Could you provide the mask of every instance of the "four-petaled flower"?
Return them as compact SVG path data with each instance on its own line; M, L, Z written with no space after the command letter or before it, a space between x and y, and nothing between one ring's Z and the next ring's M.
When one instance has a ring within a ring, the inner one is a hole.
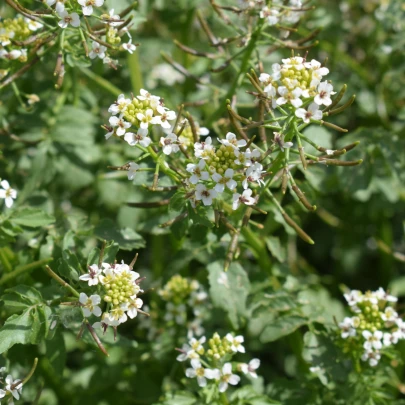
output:
M111 105L110 106L108 110L111 114L115 115L123 113L127 108L131 101L130 99L125 98L124 94L120 94L118 97L117 101Z
M190 173L192 173L192 175L189 180L191 184L196 184L201 180L208 180L209 178L209 174L207 171L203 171L206 165L206 162L202 159L201 159L198 164L190 164L192 163L187 164L187 166L186 170Z
M229 333L226 335L226 339L231 343L231 350L234 352L238 352L245 353L245 349L243 345L242 344L244 341L244 337L240 335L235 337Z
M80 276L79 279L83 281L87 281L89 286L97 285L100 281L100 276L102 276L102 269L99 268L97 264L92 264L94 265L88 266L88 273L85 274ZM104 262L103 265L105 265Z
M130 39L127 43L123 43L122 46L123 49L127 51L131 54L137 49L136 45L132 44L132 39Z
M93 7L100 7L104 4L104 0L78 0L79 5L83 6L82 7L82 9L83 15L88 16L92 15L93 11Z
M186 376L189 378L197 378L198 385L201 387L205 387L207 384L207 379L215 379L219 378L219 370L215 369L211 369L205 368L201 365L201 362L197 359L192 359L191 364L192 368L186 369Z
M66 10L59 11L59 15L61 19L58 23L59 26L64 29L65 27L66 29L69 24L73 27L79 27L80 25L80 19L78 14L76 13L69 14Z
M119 136L121 136L125 134L127 129L131 126L131 123L127 122L124 120L122 115L121 115L118 117L114 116L110 117L109 121L110 125L114 128L116 127L116 134Z
M317 120L321 119L323 115L322 111L319 110L319 107L317 103L311 103L308 107L307 111L306 109L300 108L296 109L295 114L298 118L301 118L304 122L305 123L309 123L311 119Z
M17 195L17 191L11 188L8 181L6 180L2 180L0 184L2 188L1 190L0 188L0 197L1 199L5 199L5 205L9 208L13 205L14 201L12 200L16 199Z
M164 154L169 155L172 153L175 153L179 151L178 139L176 135L174 133L170 133L165 136L167 137L161 137L160 140L160 144L162 145L163 151Z
M215 173L212 175L212 179L217 183L214 188L217 192L222 193L225 188L225 184L230 190L234 190L236 188L237 184L235 180L233 180L234 173L233 169L228 168L225 172L223 176L219 173Z
M240 382L240 378L237 374L232 374L232 367L231 363L227 362L229 363L225 363L222 369L220 379L219 388L219 392L224 392L228 389L228 384L234 385L236 385Z
M143 303L142 299L138 298L137 299L135 295L133 298L132 296L128 304L128 308L127 312L128 316L132 319L136 317L138 313L138 310L142 307Z
M92 314L98 317L102 314L101 308L97 305L101 303L101 297L98 295L92 295L89 297L84 293L80 293L79 300L80 304L82 305L83 315L86 317L90 317Z
M364 342L363 346L367 351L371 351L374 349L379 351L382 347L381 339L383 338L383 332L378 330L374 332L373 333L367 330L363 330L362 334L366 341Z
M127 176L128 176L128 180L133 180L138 169L139 169L139 165L137 163L133 162L129 162L129 166Z
M237 139L235 134L230 132L228 132L225 139L218 139L219 142L226 146L231 146L235 149L240 149L238 148L242 147L246 146L247 143L246 140L239 140Z
M317 93L314 99L314 102L319 105L323 105L328 106L332 104L331 95L335 94L335 92L333 92L333 86L329 83L325 81L318 85L317 92Z
M92 45L92 49L89 54L89 57L92 59L96 59L94 58L99 57L100 59L104 59L105 57L105 53L107 49L105 46L99 44L98 42L94 41L93 41Z
M232 206L234 210L238 209L241 203L247 205L255 205L256 201L256 199L252 197L252 190L250 189L245 189L242 194L236 193L233 194L233 202Z
M251 377L256 378L257 378L257 375L256 370L259 368L260 364L260 360L256 358L253 358L248 364L244 363L240 365L241 371L245 374L250 374Z
M13 397L17 400L19 400L23 385L21 380L14 380L12 376L13 375L8 375L5 380L6 385L5 386L5 391L11 393ZM13 403L12 398L10 401L9 399L9 404ZM1 395L3 391L2 389L0 392L0 397L1 399Z
M202 201L205 206L209 206L212 205L213 198L214 199L217 195L217 191L213 189L208 189L205 185L201 184L197 184L196 189L195 197L197 201L203 200Z
M127 132L124 137L124 140L131 146L138 144L138 143L144 147L148 147L151 143L151 139L146 135L148 135L148 131L147 129L139 128L136 134L131 132Z

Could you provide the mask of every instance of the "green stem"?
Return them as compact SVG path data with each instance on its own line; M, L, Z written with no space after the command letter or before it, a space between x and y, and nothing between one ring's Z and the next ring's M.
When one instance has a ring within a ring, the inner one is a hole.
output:
M18 266L15 270L10 272L10 273L4 275L0 280L0 285L4 285L5 284L9 281L23 274L33 270L44 265L45 265L53 260L53 258L46 258L48 259L43 259L26 265L20 266Z
M141 90L144 86L143 84L142 71L140 67L139 55L137 51L133 53L128 55L127 59L130 77L132 87L134 94L139 94L140 88Z
M0 260L6 272L9 273L12 271L12 266L9 260L5 251L6 248L0 248ZM4 279L4 276L3 277Z
M70 291L74 296L79 297L80 295L77 290L76 290L56 274L49 266L45 266L46 272L56 281L61 285Z
M89 78L99 85L99 86L103 88L115 96L121 95L122 91L118 88L102 77L96 74L90 70L86 68L80 68L81 72L83 73Z

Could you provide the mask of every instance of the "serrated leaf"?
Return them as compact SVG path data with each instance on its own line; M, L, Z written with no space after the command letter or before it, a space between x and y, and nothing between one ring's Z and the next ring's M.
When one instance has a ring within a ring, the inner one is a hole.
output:
M308 318L296 315L286 315L275 320L269 325L265 327L260 337L260 341L264 343L272 342L290 334L302 326L308 323Z
M1 297L1 301L3 302L6 309L14 312L16 311L20 311L36 304L39 304L43 302L42 296L39 291L32 287L23 285L20 285L15 287L5 290L5 294Z

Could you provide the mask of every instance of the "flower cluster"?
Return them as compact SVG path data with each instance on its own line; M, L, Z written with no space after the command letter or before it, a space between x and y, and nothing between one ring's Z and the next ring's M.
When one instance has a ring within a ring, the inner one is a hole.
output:
M397 298L389 294L381 288L376 291L363 293L357 290L353 290L344 295L354 316L345 318L339 325L342 342L345 351L350 352L356 357L368 362L370 366L376 366L381 358L381 355L384 349L396 344L400 340L405 339L405 322L400 318L392 305L397 301Z
M270 6L266 0L239 0L240 7L245 10L260 10L259 14L261 18L266 19L267 24L271 26L278 24L294 24L299 21L303 10L302 7L303 5L301 0L291 0L287 1L279 0L270 1Z
M186 325L190 334L199 336L204 333L202 323L207 314L207 304L208 295L204 289L197 280L192 280L179 275L175 275L159 290L158 294L166 302L165 314L164 318L166 322L173 323L180 325Z
M260 365L260 359L253 359L248 363L241 363L231 362L233 356L239 352L245 354L245 349L243 345L244 340L243 336L234 336L229 333L222 339L217 332L207 341L204 335L200 339L192 338L180 349L176 349L182 353L176 357L179 362L190 361L191 367L186 369L185 373L188 378L196 378L199 386L204 387L208 384L215 384L219 392L224 392L228 389L229 385L237 385L241 379L237 372L257 378L256 370ZM208 346L204 348L204 343Z
M105 330L109 326L115 327L127 321L128 317L134 319L141 310L143 301L137 296L144 291L139 286L141 280L138 273L133 271L130 266L123 262L120 264L113 264L103 263L100 268L96 263L88 267L88 273L84 274L79 277L81 281L87 282L90 287L96 288L96 294L88 296L84 292L80 293L79 302L82 308L84 317L89 317L93 315L97 317L103 316L101 322L94 324L93 327L101 327ZM105 304L105 308L103 313L101 306L102 300Z
M4 78L8 73L8 66L14 62L27 62L27 48L19 44L30 36L32 32L36 31L42 28L42 24L28 19L24 19L21 15L13 19L7 19L3 21L0 21L0 79Z
M10 208L13 205L14 201L17 197L17 191L11 188L8 181L6 180L2 180L0 184L1 185L0 192L0 199L4 199L6 207Z
M165 130L170 130L171 126L170 122L176 118L175 112L170 110L165 107L160 97L152 95L148 91L141 89L139 95L130 99L121 94L108 110L112 115L109 119L109 126L104 126L109 132L105 135L108 140L113 134L119 137L124 136L125 141L130 145L134 146L138 144L144 147L148 147L152 139L148 136L149 130L152 126L159 126ZM162 137L160 143L165 154L169 154L179 150L177 143L177 136L168 131L166 138ZM127 131L133 126L135 132Z
M204 142L196 142L194 145L194 153L197 163L188 163L186 169L191 175L188 182L195 186L194 201L202 201L203 205L207 206L212 205L214 199L226 191L232 195L232 201L233 209L236 210L241 203L248 205L254 205L257 201L252 195L253 191L249 187L253 184L259 185L263 184L264 171L261 163L259 163L261 156L260 151L256 148L248 148L246 140L238 140L234 133L228 132L225 139L218 139L220 146L216 148L213 146L211 137L207 137ZM241 194L236 191L238 185L245 190Z
M23 384L21 380L14 380L12 376L12 375L9 374L5 379L5 381L3 389L0 388L0 400L1 400L6 397L9 397L8 404L14 405L13 398L19 400L21 392L22 392ZM0 374L2 374L6 371L5 367L1 367L3 368L0 368Z
M319 109L320 105L328 106L332 104L331 95L335 94L332 85L326 81L322 81L323 77L330 72L326 67L322 67L321 63L313 59L308 63L303 57L297 56L286 59L282 59L282 65L276 63L272 65L272 74L262 73L259 78L260 82L265 86L264 91L269 99L272 101L272 107L282 106L295 112L295 116L301 119L306 123L309 123L311 119L316 120L320 120L323 114Z

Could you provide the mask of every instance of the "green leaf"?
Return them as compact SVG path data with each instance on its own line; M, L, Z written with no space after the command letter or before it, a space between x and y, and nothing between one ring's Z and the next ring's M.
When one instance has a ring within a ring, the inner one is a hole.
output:
M200 224L205 226L209 228L212 228L214 224L208 219L207 214L205 209L201 207L193 208L190 205L188 211L189 212L189 216L190 220L192 220L194 225Z
M173 394L171 394L171 397L166 399L163 403L165 405L191 405L196 404L197 400L193 394L187 392L181 391L182 392L177 392Z
M120 249L125 250L130 250L137 249L145 247L145 241L142 236L133 230L128 228L119 229L114 223L111 219L103 219L95 228L94 232L97 237L102 240L112 240L118 243Z
M223 262L214 262L208 266L210 289L210 293L214 306L221 308L226 311L232 324L235 329L239 328L241 318L246 315L246 302L250 287L250 283L247 275L243 268L237 263L232 263L229 269L226 273L223 270Z
M46 337L49 329L49 320L51 313L51 309L41 304L29 307L20 315L13 315L7 319L0 331L0 354L8 350L16 344L38 344Z
M279 339L292 333L300 327L307 324L309 320L305 317L296 315L287 315L274 320L270 325L266 326L262 333L260 337L260 341L264 343L272 342Z
M33 305L42 303L43 301L42 297L39 291L32 287L23 285L20 285L15 287L5 290L5 294L0 298L7 310L10 310L14 312L23 310Z
M175 193L170 199L169 207L168 207L170 212L178 213L183 211L187 204L187 200L185 197L185 191L181 190Z
M40 209L32 208L27 207L14 211L9 220L14 224L33 228L46 226L51 224L55 222L55 218L51 215Z
M46 352L46 356L52 366L53 370L57 375L62 376L66 361L66 350L63 335L60 329L58 329L51 340L46 340L45 342Z
M266 243L268 248L271 253L278 261L283 262L285 261L286 257L286 252L285 247L281 245L280 240L278 237L270 236L266 238Z
M119 250L119 246L117 243L111 242L107 243L104 250L103 262L106 263L113 263ZM99 248L95 248L93 249L92 249L88 256L87 261L87 265L98 264L100 255L100 250Z
M81 273L80 271L81 267L80 263L76 255L67 250L62 251L62 259L59 261L58 274L63 277L68 279L69 281L73 281L77 282Z

